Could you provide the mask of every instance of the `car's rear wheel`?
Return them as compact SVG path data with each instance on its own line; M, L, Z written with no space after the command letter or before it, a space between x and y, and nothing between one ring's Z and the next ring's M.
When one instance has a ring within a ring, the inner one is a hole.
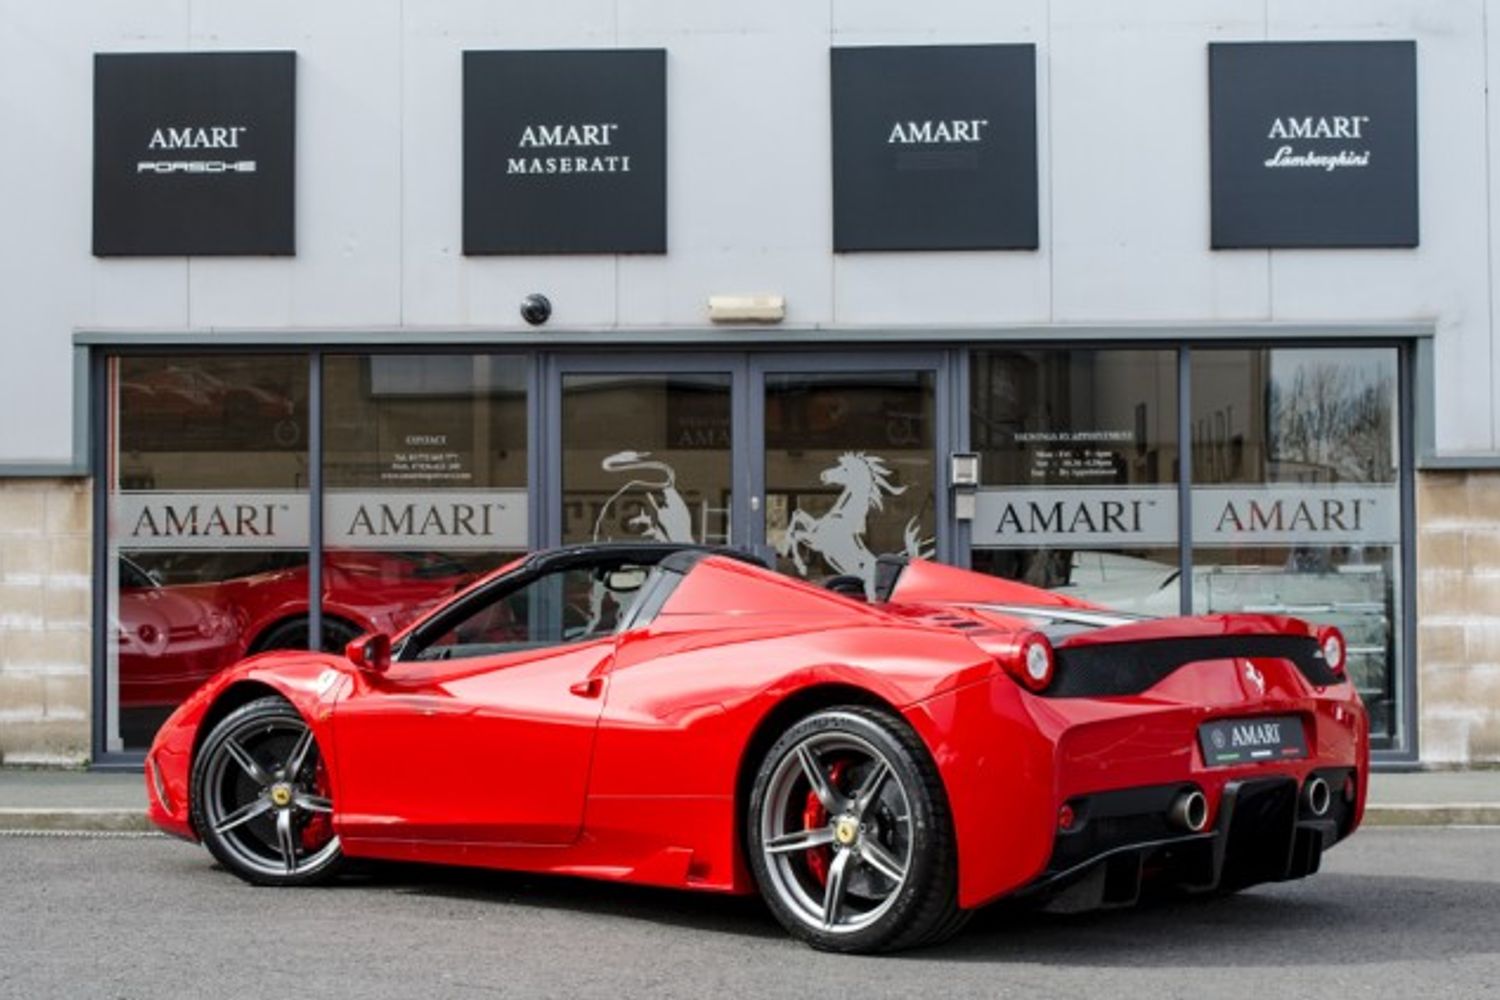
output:
M344 856L332 826L332 808L326 764L310 728L292 705L277 695L252 701L228 714L205 739L194 763L192 778L193 825L217 861L248 882L263 885L307 885L330 879L340 869Z
M769 907L791 934L819 949L848 952L886 951L933 943L958 931L966 915L957 906L956 850L948 806L940 775L921 741L902 720L890 713L857 705L821 710L792 725L772 747L759 767L746 815L750 865Z

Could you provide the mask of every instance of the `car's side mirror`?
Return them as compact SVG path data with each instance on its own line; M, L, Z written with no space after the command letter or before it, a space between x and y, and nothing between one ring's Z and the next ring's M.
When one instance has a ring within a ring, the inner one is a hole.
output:
M391 662L391 639L386 633L373 633L361 636L348 643L345 649L345 654L348 660L361 670L378 675L383 674L389 669Z

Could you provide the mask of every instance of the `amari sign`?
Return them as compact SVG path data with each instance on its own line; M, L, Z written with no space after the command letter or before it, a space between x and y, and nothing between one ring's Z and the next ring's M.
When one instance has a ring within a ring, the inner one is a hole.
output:
M1173 486L1125 486L1117 487L1038 487L992 488L978 490L976 515L972 527L973 545L1004 548L1152 548L1176 545L1178 530L1177 488Z
M1394 484L1277 484L1250 486L1204 486L1192 488L1192 544L1206 549L1250 546L1384 546L1396 544L1400 536L1398 489ZM1130 549L1176 547L1180 521L1176 486L984 488L978 491L976 515L972 527L972 544L991 548Z
M1212 245L1216 248L1287 247L1410 247L1418 244L1418 194L1415 42L1365 42L1234 43L1210 45L1212 188Z
M294 253L295 52L217 52L102 54L95 55L93 252L97 255L286 255Z
M1400 539L1399 496L1395 484L1276 484L1272 485L1199 487L1193 490L1193 535L1195 544L1206 547L1250 545L1395 545Z
M525 489L451 491L401 490L329 491L324 508L324 543L330 547L398 551L493 551L527 547L528 499ZM267 492L261 493L132 491L116 494L112 507L113 537L121 548L133 551L281 550L306 548L309 543L309 500L306 492Z
M666 249L666 167L665 52L661 50L602 50L594 51L472 51L464 53L464 250L465 254L664 253Z
M831 55L834 194L834 250L913 250L1034 249L1038 246L1035 49L1032 45L834 48Z

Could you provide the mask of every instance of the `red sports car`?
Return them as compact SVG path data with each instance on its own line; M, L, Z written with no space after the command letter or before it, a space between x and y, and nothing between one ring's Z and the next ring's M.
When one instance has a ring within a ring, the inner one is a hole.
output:
M760 892L790 933L822 949L863 952L916 946L952 935L972 909L1005 896L1070 909L1131 904L1148 891L1218 893L1316 872L1323 851L1353 832L1362 817L1368 768L1368 719L1345 673L1342 635L1289 618L1243 615L1151 620L1111 613L1043 591L934 563L885 558L872 603L787 578L726 551L644 544L575 547L533 555L494 572L396 635L362 636L342 656L288 651L253 657L220 674L191 697L162 728L146 761L151 818L167 832L203 842L227 868L254 884L301 885L330 879L347 858L398 859L537 871L730 893Z

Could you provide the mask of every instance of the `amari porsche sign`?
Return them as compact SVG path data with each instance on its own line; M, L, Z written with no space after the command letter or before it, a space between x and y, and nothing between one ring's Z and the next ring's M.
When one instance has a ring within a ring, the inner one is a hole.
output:
M470 51L464 53L463 241L465 254L660 253L666 252L666 60L664 50L600 50L596 51Z
M93 251L95 255L289 255L294 253L295 52L253 52L97 54L95 58Z
M1290 247L1410 247L1419 244L1415 43L1409 41L1367 42L1232 43L1210 45L1213 248Z
M834 48L831 53L834 196L834 250L912 250L1035 249L1038 244L1035 46L1003 45Z

